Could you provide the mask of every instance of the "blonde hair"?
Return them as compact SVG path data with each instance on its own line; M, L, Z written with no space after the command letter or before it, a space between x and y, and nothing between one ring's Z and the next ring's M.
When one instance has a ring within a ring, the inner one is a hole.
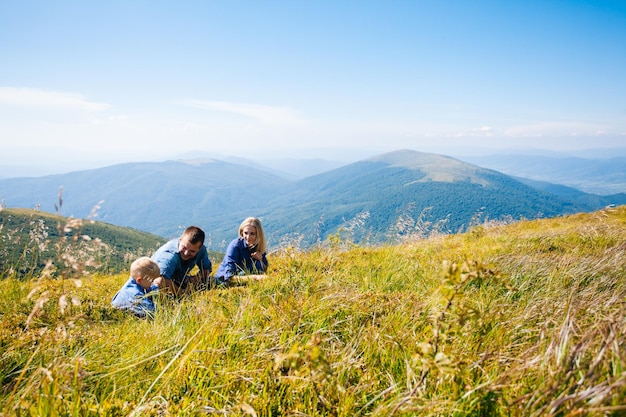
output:
M130 275L134 278L157 278L161 274L160 269L158 265L155 261L148 257L144 256L137 259L131 264L130 271Z
M243 237L243 229L247 226L252 226L256 228L257 236L256 242L254 244L251 249L254 249L259 252L264 253L266 252L266 242L263 229L261 222L258 218L254 217L248 217L243 221L239 227L239 237Z

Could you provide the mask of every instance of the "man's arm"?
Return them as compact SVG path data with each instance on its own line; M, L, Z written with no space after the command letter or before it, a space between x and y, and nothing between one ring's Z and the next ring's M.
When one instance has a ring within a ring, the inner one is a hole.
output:
M155 283L159 281L158 287L164 291L165 293L172 294L176 296L182 295L190 293L192 289L192 285L188 285L186 288L182 288L173 281L163 276L159 276L154 282Z

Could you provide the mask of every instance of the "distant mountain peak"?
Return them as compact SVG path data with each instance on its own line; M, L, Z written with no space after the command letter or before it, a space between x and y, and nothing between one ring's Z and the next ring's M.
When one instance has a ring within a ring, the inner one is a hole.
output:
M399 150L392 152L383 154L369 159L370 161L383 162L395 167L400 167L412 170L417 170L422 172L426 175L418 181L425 182L429 181L453 183L454 182L467 181L485 186L489 184L482 174L485 170L477 166L448 156L437 154L420 152L411 150Z
M213 163L222 162L222 161L212 158L198 158L194 159L180 159L176 161L181 163L193 166L198 166L206 164Z

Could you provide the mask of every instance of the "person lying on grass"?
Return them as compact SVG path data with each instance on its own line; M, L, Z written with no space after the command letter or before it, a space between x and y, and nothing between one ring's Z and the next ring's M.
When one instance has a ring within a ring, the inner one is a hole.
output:
M159 285L162 279L160 276L160 270L158 264L149 257L140 257L131 264L130 271L130 277L123 286L114 296L111 303L115 308L128 311L139 317L145 317L153 314L156 309L153 297L157 293Z
M162 281L159 286L167 293L178 296L190 293L198 286L206 282L212 270L212 266L207 249L204 245L205 235L204 231L196 226L189 226L178 239L173 239L161 246L151 257L158 265L161 271ZM197 275L190 276L190 271L199 271Z
M239 237L230 242L223 260L218 269L215 276L215 281L217 285L233 285L245 283L251 281L262 279L267 270L268 264L266 256L266 242L263 229L260 220L254 217L249 217L244 220L239 227Z

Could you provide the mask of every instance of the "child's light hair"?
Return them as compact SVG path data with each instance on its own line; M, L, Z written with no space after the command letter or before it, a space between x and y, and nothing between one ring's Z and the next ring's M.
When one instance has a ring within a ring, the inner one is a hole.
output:
M137 259L131 264L130 271L130 275L134 278L157 278L160 274L160 269L158 265L155 261L148 257L144 256Z
M251 249L253 249L258 252L265 253L266 251L266 242L264 234L263 228L259 219L255 217L247 217L241 224L239 228L239 237L243 237L243 229L247 226L252 226L256 228L257 236L256 242L254 244Z

